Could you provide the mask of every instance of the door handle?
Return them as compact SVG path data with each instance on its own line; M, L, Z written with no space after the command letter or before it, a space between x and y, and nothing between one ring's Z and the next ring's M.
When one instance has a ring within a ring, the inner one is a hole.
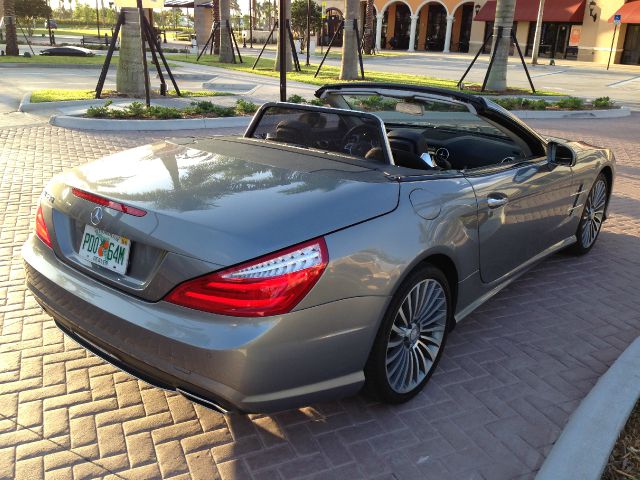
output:
M504 205L508 203L508 198L506 195L499 193L493 193L488 195L487 199L488 207L492 209L497 208Z

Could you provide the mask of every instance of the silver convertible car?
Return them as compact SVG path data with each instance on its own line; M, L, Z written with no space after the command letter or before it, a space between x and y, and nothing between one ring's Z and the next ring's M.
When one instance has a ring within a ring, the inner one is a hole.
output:
M436 367L454 325L541 259L563 249L583 255L593 247L605 218L615 172L612 152L582 142L543 137L488 99L451 91L392 84L329 84L315 92L327 107L271 102L261 107L243 136L172 140L124 151L66 172L49 181L36 212L35 231L23 248L28 287L59 328L96 355L139 378L220 411L267 412L367 391L384 402L406 402L422 389Z

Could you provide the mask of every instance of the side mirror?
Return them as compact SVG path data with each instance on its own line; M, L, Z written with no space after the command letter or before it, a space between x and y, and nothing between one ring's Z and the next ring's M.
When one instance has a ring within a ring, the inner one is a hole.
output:
M576 163L576 154L569 146L552 141L548 143L547 152L548 162L553 165L559 165L573 167Z

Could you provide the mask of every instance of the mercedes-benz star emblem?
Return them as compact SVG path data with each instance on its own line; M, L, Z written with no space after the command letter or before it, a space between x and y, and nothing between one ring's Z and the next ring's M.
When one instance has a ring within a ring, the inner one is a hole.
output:
M92 225L96 226L97 225L101 222L103 215L103 210L101 207L98 207L94 208L90 215L90 220L92 224Z

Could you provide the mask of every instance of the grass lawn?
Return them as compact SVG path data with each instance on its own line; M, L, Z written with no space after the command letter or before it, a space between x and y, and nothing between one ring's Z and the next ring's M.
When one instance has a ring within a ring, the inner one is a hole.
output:
M76 100L89 100L95 98L95 91L86 89L42 89L33 91L31 97L31 103L38 103ZM183 97L211 97L233 95L227 92L207 91L196 91L182 90L181 92ZM105 99L118 97L114 90L104 90L102 96ZM175 91L171 89L168 93L168 97L175 97Z
M48 64L58 64L62 65L66 64L87 65L102 65L105 60L104 56L83 57L69 56L48 56L36 55L29 58L22 56L0 56L0 64L5 63L15 63ZM117 58L116 61L112 62L112 66L117 66Z
M171 60L195 63L272 77L279 77L279 73L273 69L274 65L274 59L261 59L255 70L251 69L256 57L243 55L244 64L234 64L220 63L217 56L210 56L206 55L201 58L200 62L196 62L197 55L177 55L166 55ZM365 67L365 81L369 82L411 84L411 85L437 87L452 89L457 89L457 81L432 77L391 72L367 71ZM339 81L339 67L324 65L317 78L313 78L318 64L307 66L301 61L302 72L291 71L286 75L289 80L302 82L319 86ZM529 90L524 89L510 88L509 94L530 94ZM557 93L538 91L538 95L554 95ZM466 86L474 86L474 84L467 83ZM471 93L479 93L472 90Z

